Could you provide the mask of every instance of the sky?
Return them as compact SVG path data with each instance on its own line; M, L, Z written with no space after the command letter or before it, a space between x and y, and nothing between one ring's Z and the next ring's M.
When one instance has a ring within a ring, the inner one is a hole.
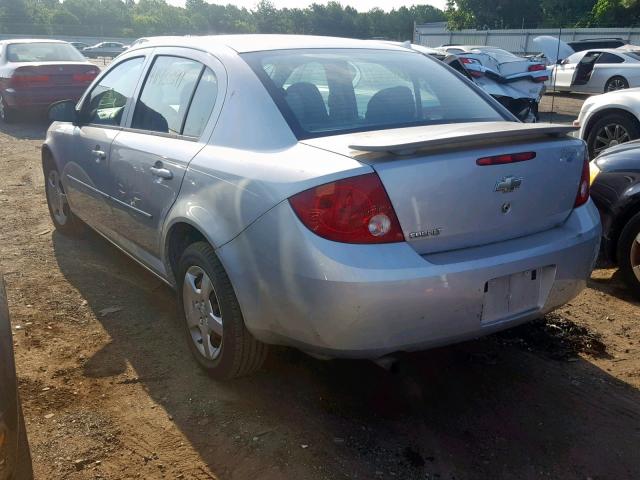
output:
M414 4L429 4L441 9L444 9L446 5L446 0L388 0L339 0L343 6L349 6L353 7L359 11L366 11L377 7L386 11L403 6L410 6ZM295 7L304 8L315 1L310 0L272 0L272 3L278 8L286 7L291 8ZM210 3L225 4L233 4L239 7L243 7L251 9L258 3L258 0L206 0ZM167 0L170 4L178 6L184 6L185 0ZM315 0L316 3L327 3L327 0Z

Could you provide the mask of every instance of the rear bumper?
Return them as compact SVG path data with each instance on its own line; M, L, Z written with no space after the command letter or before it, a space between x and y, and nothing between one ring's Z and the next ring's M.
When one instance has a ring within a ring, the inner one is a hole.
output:
M248 330L264 342L290 345L322 355L333 357L374 358L397 351L421 350L477 337L531 320L568 302L584 288L597 256L600 239L600 224L597 211L591 201L574 211L562 226L530 236L484 246L431 255L420 256L406 243L367 246L341 244L325 240L308 231L297 219L286 201L275 207L236 238L217 250L236 290ZM489 280L543 267L547 273L542 283L539 303L535 307L483 323L484 287Z
M87 87L79 86L53 86L46 88L37 88L18 90L10 88L3 91L3 95L9 107L14 108L28 108L32 107L37 108L45 108L57 101L64 100L69 100L78 101Z

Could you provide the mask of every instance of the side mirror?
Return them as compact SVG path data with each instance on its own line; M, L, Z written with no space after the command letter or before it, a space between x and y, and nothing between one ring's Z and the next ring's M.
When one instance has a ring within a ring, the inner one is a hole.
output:
M75 107L76 103L71 100L64 100L53 103L48 110L48 117L50 121L71 122L69 123L77 124L79 119L78 113Z

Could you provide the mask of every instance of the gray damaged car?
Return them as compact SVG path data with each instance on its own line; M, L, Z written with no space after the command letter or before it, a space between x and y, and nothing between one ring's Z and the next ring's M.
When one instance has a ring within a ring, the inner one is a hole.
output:
M480 336L529 321L568 302L585 286L598 251L600 234L599 216L589 197L589 173L584 142L568 136L568 126L521 123L495 100L441 62L398 46L338 38L241 35L152 39L123 53L91 86L78 104L60 102L49 111L53 121L42 150L48 205L57 230L75 234L84 222L178 291L186 337L196 360L215 377L233 377L259 369L269 344L294 346L319 357L377 358L399 351L420 350Z

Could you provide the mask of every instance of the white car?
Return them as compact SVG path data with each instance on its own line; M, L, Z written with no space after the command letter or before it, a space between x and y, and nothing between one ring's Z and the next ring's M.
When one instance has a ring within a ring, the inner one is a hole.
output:
M580 93L602 93L634 87L640 87L640 53L618 49L600 49L598 50L588 50L574 53L552 68L553 72L549 81L552 88L558 91L568 91Z
M590 97L584 102L577 120L573 123L580 128L579 135L587 144L590 158L595 158L606 149L628 141L640 138L640 88L634 88L620 91L616 91Z
M447 55L455 55L459 57L466 69L474 77L474 82L496 99L519 119L526 122L535 122L538 118L538 104L545 90L545 83L548 79L549 74L544 63L521 57L502 49L489 46L465 46L457 45L438 47L441 53Z

